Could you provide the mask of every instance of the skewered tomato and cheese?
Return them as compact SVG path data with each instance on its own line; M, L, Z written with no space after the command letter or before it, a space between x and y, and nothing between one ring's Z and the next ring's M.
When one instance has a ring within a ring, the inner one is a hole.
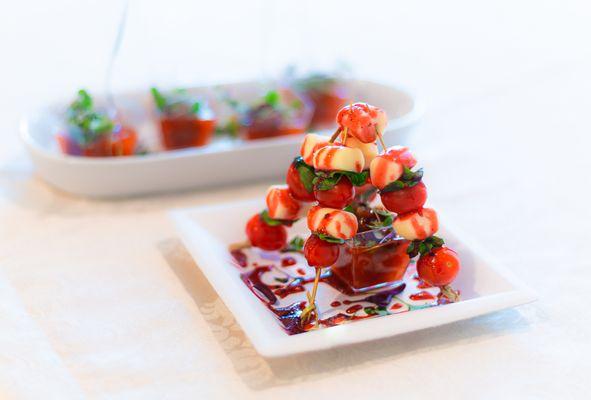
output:
M423 208L427 197L427 190L422 181L422 170L413 171L417 161L407 147L393 146L378 153L376 140L384 131L387 119L386 114L383 110L365 103L355 103L340 110L337 116L338 130L330 139L317 134L306 134L300 150L301 157L296 158L288 170L286 179L287 185L271 186L267 193L267 211L253 216L247 225L247 233L252 244L266 250L276 250L285 246L286 236L285 225L289 225L305 213L311 202L318 202L307 211L307 224L311 234L305 243L303 251L308 264L317 268L330 267L337 261L342 241L352 239L358 232L359 207L348 208L356 213L343 210L356 200L355 192L362 193L364 189L377 189L382 203L387 210L396 214L392 226L399 236L409 241L407 252L411 257L420 254L417 270L420 278L429 283L442 287L440 291L457 295L448 285L455 277L459 269L459 261L457 254L443 245L443 240L434 236L438 229L437 213L432 208ZM372 209L367 203L359 203L366 208ZM369 176L362 175L364 170L369 170Z
M314 172L313 167L307 164L303 161L302 157L297 157L292 163L288 169L286 176L286 183L293 198L302 202L311 202L315 201L315 198L312 185L312 181ZM305 183L302 177L302 173L306 175L307 182Z
M341 144L333 144L321 148L314 153L313 164L315 169L327 171L339 171L362 172L365 166L363 153L360 149L347 147Z
M363 103L355 103L341 109L337 115L337 124L343 129L347 129L348 134L352 135L362 142L367 143L375 142L378 136L382 134L387 123L387 115L382 109Z
M302 208L300 202L293 198L287 185L273 185L268 189L266 199L267 208L269 217L273 219L293 221L298 219Z
M402 175L404 171L404 167L412 168L416 165L416 161L407 147L398 146L394 146L389 148L383 153L374 158L370 165L370 174L372 184L379 189L382 189L391 183L397 181Z
M314 161L314 155L316 151L325 146L330 145L329 139L325 136L320 135L316 134L306 134L303 141L300 151L300 154L304 162L309 165L313 165Z

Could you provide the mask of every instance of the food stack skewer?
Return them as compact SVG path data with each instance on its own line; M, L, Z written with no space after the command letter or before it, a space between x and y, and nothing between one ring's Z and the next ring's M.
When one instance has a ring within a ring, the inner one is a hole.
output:
M306 134L300 150L300 156L293 161L287 172L286 185L274 185L269 188L266 198L267 209L251 217L246 226L246 231L250 245L269 251L280 250L287 245L287 227L305 215L311 233L302 249L309 266L316 268L316 272L312 292L307 292L308 302L301 315L301 323L305 324L315 315L316 325L319 319L315 301L322 268L334 266L345 242L354 238L361 227L353 206L357 195L377 191L383 207L376 206L372 211L378 223L387 223L393 220L392 226L398 235L406 240L406 249L409 259L418 256L417 269L418 277L430 285L440 287L440 300L453 302L459 300L459 293L449 286L459 272L460 262L456 253L444 245L444 240L434 235L438 232L438 217L433 209L423 207L427 198L427 191L422 179L422 169L415 169L417 162L408 148L400 146L386 147L382 137L387 121L386 112L366 103L355 103L342 108L337 115L338 128L330 138L314 134ZM396 214L395 218L379 218L384 209ZM378 150L377 140L383 149Z

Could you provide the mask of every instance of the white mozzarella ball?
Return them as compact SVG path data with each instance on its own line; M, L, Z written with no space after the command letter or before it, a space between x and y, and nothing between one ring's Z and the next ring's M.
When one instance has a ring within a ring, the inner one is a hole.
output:
M353 136L348 136L344 144L347 147L360 149L364 157L364 168L369 168L372 161L378 154L378 145L374 142L367 143L363 143Z
M436 212L432 209L428 208L423 208L416 211L398 215L393 222L393 227L398 235L408 240L422 240L435 234L438 230L438 220Z
M300 151L300 155L302 156L304 162L309 165L313 165L314 153L319 149L324 146L329 145L329 139L325 136L320 135L316 134L306 134L303 141Z
M302 208L300 202L294 199L291 195L287 186L288 185L273 185L268 189L266 197L267 208L269 216L274 219L284 220L288 220L292 221L298 219L301 215L301 210Z
M347 147L340 145L330 145L321 148L314 153L314 162L313 164L315 169L331 171L338 170L344 171L359 172L363 171L365 165L364 162L364 155L360 149Z
M308 227L313 233L321 233L339 239L349 239L356 235L358 228L357 217L353 214L349 212L337 209L318 206L314 206L309 210L307 219Z

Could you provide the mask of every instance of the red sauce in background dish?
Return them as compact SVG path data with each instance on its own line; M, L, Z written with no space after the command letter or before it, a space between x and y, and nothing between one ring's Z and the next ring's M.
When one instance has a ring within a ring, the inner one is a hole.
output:
M216 121L212 119L200 119L192 115L174 116L164 116L160 117L161 134L163 146L168 150L203 146L209 144L212 139L216 124Z
M93 157L128 156L134 154L137 143L137 134L135 130L129 127L124 126L115 129L113 133L106 133L98 135L94 141L84 144L79 143L66 133L61 133L57 135L57 140L62 152L69 155Z
M340 109L347 104L348 104L349 100L343 90L335 89L330 90L309 90L307 94L314 105L314 110L311 121L311 126L314 128L324 128L336 126L336 122L335 117Z

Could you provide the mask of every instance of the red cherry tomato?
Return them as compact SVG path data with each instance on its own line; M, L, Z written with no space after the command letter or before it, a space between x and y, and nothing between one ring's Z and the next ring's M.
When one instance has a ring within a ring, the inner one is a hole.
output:
M337 113L337 123L342 129L347 128L349 133L354 136L363 143L370 143L375 141L377 137L378 121L386 119L385 113L379 108L363 103L355 103L344 107Z
M339 255L339 244L327 242L321 239L316 235L312 234L306 241L304 247L304 255L309 265L315 267L321 268L331 266L336 262Z
M296 167L296 163L294 161L290 166L287 172L286 178L286 182L290 190L292 197L297 200L305 202L311 202L315 201L314 192L308 192L303 184L299 173Z
M351 203L355 196L355 189L348 178L343 176L334 187L328 190L318 190L318 182L314 187L314 195L320 206L338 209L342 209Z
M427 197L427 192L426 187L423 182L420 182L414 186L395 191L379 193L384 207L390 211L399 214L405 213L419 209L425 204Z
M271 226L266 223L262 218L260 214L256 214L247 222L246 231L247 236L253 246L270 251L283 249L287 242L287 230L283 225Z
M417 272L420 279L425 282L433 286L442 286L449 285L456 277L460 268L460 261L456 252L446 247L439 247L421 256L420 257L417 263Z

